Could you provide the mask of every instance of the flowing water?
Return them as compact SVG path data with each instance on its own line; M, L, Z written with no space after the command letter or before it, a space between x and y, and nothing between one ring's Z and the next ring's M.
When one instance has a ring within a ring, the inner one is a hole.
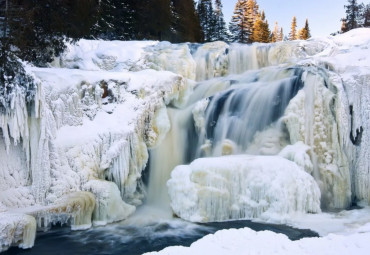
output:
M178 219L164 220L154 223L141 225L130 221L126 222L118 223L103 227L99 227L84 231L71 231L69 227L55 227L47 232L39 232L36 241L35 245L32 249L24 250L17 248L12 248L5 252L4 255L29 254L27 255L46 255L53 254L58 255L71 254L75 255L92 254L103 254L120 255L124 254L137 255L147 252L163 250L165 247L177 245L188 246L195 241L208 234L212 234L219 230L229 228L241 228L248 227L254 230L259 231L267 230L287 235L292 240L297 240L306 237L317 237L317 234L309 230L295 229L287 226L257 223L246 221L238 221L217 223L201 224L188 223Z

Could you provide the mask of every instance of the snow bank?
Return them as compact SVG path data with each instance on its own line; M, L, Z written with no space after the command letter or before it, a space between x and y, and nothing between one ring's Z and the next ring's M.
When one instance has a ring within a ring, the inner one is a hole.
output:
M370 236L369 232L353 234L354 235L346 236L332 234L322 238L306 238L296 241L292 241L282 234L278 234L268 231L257 232L247 228L239 230L234 229L226 230L222 230L217 232L213 235L206 236L194 243L189 247L176 246L166 248L159 252L146 253L147 255L152 254L158 254L169 255L174 254L178 255L195 254L215 254L219 255L224 254L293 254L339 254L368 254L370 247L369 241Z
M158 43L154 41L129 41L125 42L119 41L103 41L81 40L76 44L68 45L67 49L61 57L54 60L51 66L73 69L92 70L96 71L101 70L107 70L118 71L135 69L136 67L142 69L143 62L142 62L145 51L144 48Z
M320 212L320 191L314 179L296 164L277 156L256 156L241 155L237 156L228 156L212 158L197 159L188 166L177 166L171 174L171 178L167 183L173 211L181 218L195 222L207 222L249 218L268 218L276 215L283 217L295 212L305 212L316 213Z

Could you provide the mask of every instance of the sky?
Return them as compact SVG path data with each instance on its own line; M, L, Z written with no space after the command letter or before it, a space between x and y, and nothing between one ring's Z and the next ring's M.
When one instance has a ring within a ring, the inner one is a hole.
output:
M344 6L347 2L347 0L257 0L260 10L264 10L272 31L276 20L278 23L279 27L283 27L285 36L289 34L291 24L293 16L296 16L298 29L303 27L306 19L308 19L312 37L318 37L327 36L334 32L338 31L341 27L341 23L340 19L345 16ZM222 0L224 8L223 10L226 23L229 24L237 0ZM358 1L367 3L367 0L363 1Z

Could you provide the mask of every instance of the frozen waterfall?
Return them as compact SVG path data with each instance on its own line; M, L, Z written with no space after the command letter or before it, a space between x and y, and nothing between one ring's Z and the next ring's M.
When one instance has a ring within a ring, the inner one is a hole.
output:
M159 209L158 217L172 218L174 214L188 221L204 222L255 218L268 221L272 219L282 222L293 214L345 209L358 202L370 204L369 140L369 90L368 53L370 38L351 32L346 35L322 39L264 44L245 45L216 42L204 44L171 44L167 42L112 42L80 40L77 45L69 45L67 51L47 68L26 67L37 83L33 102L27 102L22 94L15 93L10 110L0 113L0 251L8 249L12 245L27 248L33 245L37 228L45 229L56 223L69 224L73 230L125 220L136 212L139 217L131 217L132 222L151 213L149 208ZM143 209L135 210L144 203Z

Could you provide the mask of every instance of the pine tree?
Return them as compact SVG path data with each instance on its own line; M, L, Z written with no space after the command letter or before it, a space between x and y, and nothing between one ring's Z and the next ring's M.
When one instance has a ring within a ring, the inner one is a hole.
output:
M263 12L258 15L254 24L253 33L252 38L253 42L257 42L268 43L269 41L270 33L268 23L266 19L265 20L265 16L264 12Z
M254 25L257 19L259 7L256 1L257 0L247 0L246 7L246 14L245 12L246 18L245 29L248 39L248 43L252 43L254 41L253 39L253 35ZM263 19L265 17L261 17L263 21Z
M341 19L342 23L341 28L341 33L344 33L348 31L346 21L346 19L344 18Z
M278 41L279 33L279 31L278 22L275 22L275 24L273 32L271 34L271 40L269 40L273 43Z
M283 27L282 29L281 27L280 32L278 36L278 41L280 42L284 40L284 36Z
M311 32L309 26L308 19L306 19L305 23L304 32L303 39L306 40L310 38L311 38Z
M28 18L23 11L25 7L20 3L14 3L9 0L5 0L0 8L0 32L1 30L0 37L0 112L7 112L11 109L10 105L16 95L15 91L22 94L25 98L26 102L30 102L34 99L36 85L32 77L26 73L23 65L18 57L13 53L14 43L16 40L17 31L14 30L14 23L22 22L24 26L28 22Z
M363 18L363 26L366 27L370 27L370 4L368 4L364 7Z
M296 40L297 38L297 23L296 18L294 15L292 22L290 35L289 33L289 40Z
M198 4L198 8L197 8L200 21L200 24L202 28L204 36L204 41L207 42L214 41L215 37L215 30L216 20L215 13L213 10L212 0L200 0Z
M363 6L364 5L358 4L357 0L348 0L348 5L346 5L344 6L346 11L346 16L345 20L346 24L346 29L347 31L360 27L361 23L361 13Z
M196 11L195 4L193 0L172 0L174 8L174 23L175 23L174 27L176 36L173 41L178 42L202 42L202 33L201 29L198 15Z
M245 15L247 6L246 4L246 0L238 0L235 6L233 15L231 21L229 25L229 30L231 34L231 41L235 42L246 43L247 43L248 36L245 28L246 26L247 20Z
M215 36L214 40L227 41L228 37L225 20L224 21L224 16L222 10L222 4L221 0L215 0L215 24Z
M170 40L173 36L173 5L171 4L171 0L143 0L141 1L136 1L135 3L137 15L135 16L137 25L137 39L156 40Z

